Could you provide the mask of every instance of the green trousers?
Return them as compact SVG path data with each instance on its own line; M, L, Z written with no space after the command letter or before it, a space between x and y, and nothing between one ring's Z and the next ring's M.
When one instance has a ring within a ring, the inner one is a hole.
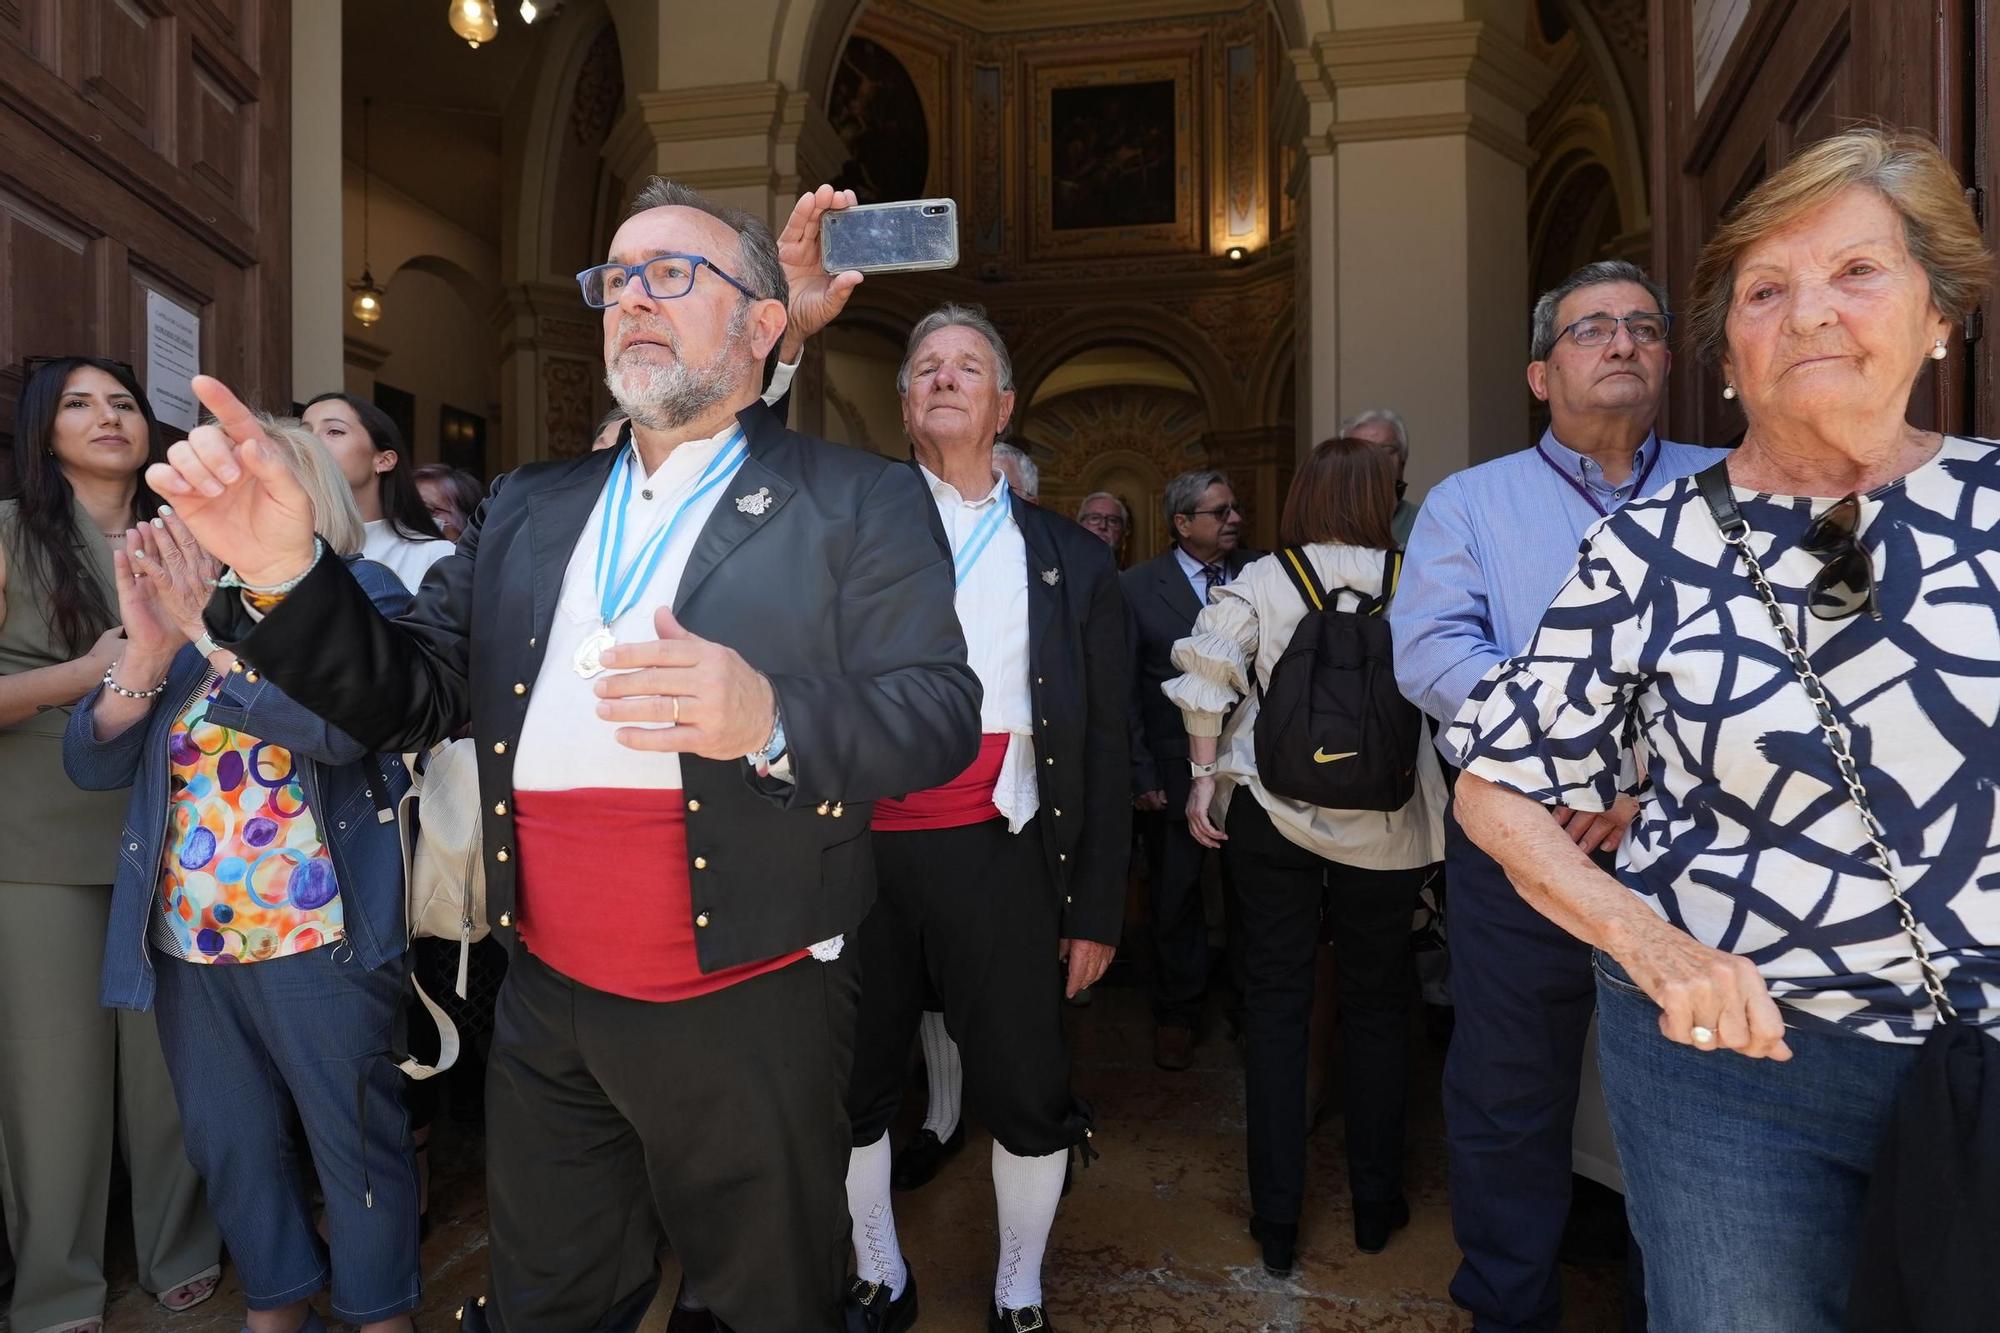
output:
M108 886L0 884L6 902L0 932L0 1201L16 1277L9 1318L18 1333L100 1316L107 1295L103 1269L113 1152L122 1151L129 1172L139 1283L150 1292L169 1290L219 1261L220 1236L207 1211L199 1179L186 1158L174 1096L152 1015L101 1008L97 999L110 894Z

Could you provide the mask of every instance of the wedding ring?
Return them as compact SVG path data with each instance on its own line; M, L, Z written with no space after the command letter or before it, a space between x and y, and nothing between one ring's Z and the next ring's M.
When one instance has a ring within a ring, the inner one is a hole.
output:
M1694 1026L1691 1030L1692 1040L1699 1045L1705 1045L1712 1044L1716 1038L1716 1034L1712 1029L1702 1026Z
M670 696L672 701L672 717L671 721L672 725L678 725L680 721L679 715L680 709L680 696Z

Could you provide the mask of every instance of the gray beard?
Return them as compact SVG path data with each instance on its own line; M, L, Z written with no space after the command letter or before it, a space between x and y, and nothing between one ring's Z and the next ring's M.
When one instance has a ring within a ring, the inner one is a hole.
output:
M674 358L668 365L635 362L622 351L607 368L605 384L624 413L638 425L653 430L667 430L687 425L727 398L737 389L736 353L746 335L748 307L740 304L731 318L725 343L707 366L693 367L681 358L678 346L669 346ZM639 380L634 386L628 376Z

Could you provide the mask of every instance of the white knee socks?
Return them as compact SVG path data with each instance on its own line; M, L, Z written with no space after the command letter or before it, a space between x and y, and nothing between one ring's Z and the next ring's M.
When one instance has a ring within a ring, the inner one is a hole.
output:
M963 1072L958 1046L948 1035L942 1013L927 1010L922 1016L920 1030L929 1094L927 1117L923 1126L942 1141L949 1139L958 1126L960 1118Z
M892 1153L887 1132L872 1144L852 1149L846 1183L858 1277L886 1286L892 1298L900 1295L908 1281L907 1269L899 1247L891 1202Z
M1067 1150L1034 1157L1015 1156L995 1141L992 1153L992 1171L996 1197L1000 1247L993 1295L998 1309L1017 1309L1042 1303L1041 1269L1050 1232L1060 1200L1068 1158ZM852 1171L850 1167L850 1199L853 1195Z

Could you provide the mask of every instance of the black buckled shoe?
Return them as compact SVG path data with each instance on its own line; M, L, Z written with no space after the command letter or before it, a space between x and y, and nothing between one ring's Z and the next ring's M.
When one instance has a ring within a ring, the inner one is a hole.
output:
M903 1293L893 1299L885 1285L857 1278L852 1281L845 1303L846 1333L905 1333L914 1326L919 1311L914 1274L907 1278Z
M892 1184L895 1189L907 1191L920 1188L935 1177L945 1162L956 1155L964 1147L965 1135L963 1116L949 1138L941 1140L930 1129L923 1129L895 1155L892 1168Z
M1053 1325L1049 1322L1042 1305L1031 1305L1026 1307L1004 1310L996 1308L990 1311L988 1327L989 1333L1053 1333Z

